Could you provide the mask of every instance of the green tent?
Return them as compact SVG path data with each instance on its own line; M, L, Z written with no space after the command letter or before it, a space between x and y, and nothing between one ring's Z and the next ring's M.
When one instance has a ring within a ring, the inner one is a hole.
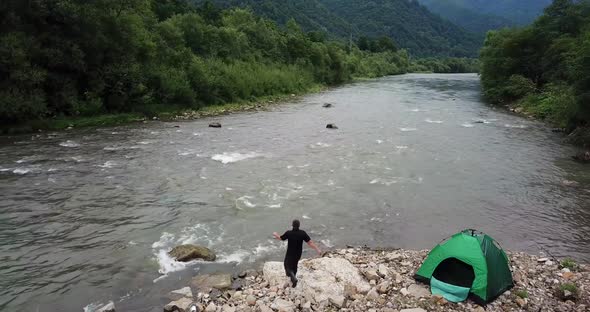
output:
M441 294L448 300L455 302L465 300L468 295L479 304L485 304L492 301L507 290L513 287L513 282L507 255L493 238L475 230L465 230L448 238L433 248L424 262L415 275L415 279L430 285L434 294Z

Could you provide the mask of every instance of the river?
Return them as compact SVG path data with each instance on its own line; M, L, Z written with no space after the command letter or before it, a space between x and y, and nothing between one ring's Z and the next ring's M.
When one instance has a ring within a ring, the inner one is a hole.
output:
M464 228L478 228L496 238L505 248L590 261L590 170L569 158L576 152L544 124L492 108L482 103L478 76L470 74L453 75L411 74L355 83L308 96L258 112L245 112L216 118L182 122L151 122L118 127L79 130L0 138L0 311L80 311L90 304L113 300L122 311L161 311L163 294L186 285L197 272L239 270L269 259L280 260L285 246L271 239L272 231L285 231L293 218L301 218L302 226L323 249L348 244L423 249ZM196 263L185 265L169 260L165 251L179 243L194 243L209 246L217 252L220 260L214 264ZM222 122L222 129L207 128L210 121ZM326 123L336 123L338 130L325 129ZM322 108L323 103L333 103L334 108Z

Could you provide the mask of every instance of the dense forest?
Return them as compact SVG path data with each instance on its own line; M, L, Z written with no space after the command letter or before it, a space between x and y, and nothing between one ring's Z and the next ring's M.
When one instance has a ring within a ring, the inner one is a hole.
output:
M590 1L555 0L533 24L527 27L514 29L505 29L488 33L481 55L481 79L485 96L494 103L515 105L537 117L544 118L561 127L573 128L582 125L587 125L590 120Z
M299 23L304 31L319 31L330 37L349 40L351 36L355 40L362 36L377 37L386 36L392 38L400 48L406 49L412 55L420 57L475 57L483 41L481 37L471 33L432 13L414 0L262 0L213 0L214 3L226 7L232 7L237 6L251 9L257 14L273 20L283 26L291 17ZM206 0L193 0L203 4Z
M317 32L305 32L291 19L283 28L244 9L220 10L210 4L197 7L180 0L4 0L0 6L0 120L3 124L67 116L91 116L109 113L132 112L148 116L162 110L191 108L195 109L207 105L255 99L267 95L297 93L318 85L338 84L356 77L373 77L406 72L410 65L408 53L387 40L367 39L372 48L359 49L355 44L327 40L324 34Z

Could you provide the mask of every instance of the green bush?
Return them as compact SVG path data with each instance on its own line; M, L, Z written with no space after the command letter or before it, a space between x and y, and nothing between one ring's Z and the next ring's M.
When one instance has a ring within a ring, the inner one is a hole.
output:
M519 290L515 290L514 293L516 296L521 298L524 299L528 298L528 291L524 289L517 289Z
M576 267L576 263L573 259L569 258L565 258L567 259L562 260L560 264L560 267L563 268L567 268L571 270L574 270Z

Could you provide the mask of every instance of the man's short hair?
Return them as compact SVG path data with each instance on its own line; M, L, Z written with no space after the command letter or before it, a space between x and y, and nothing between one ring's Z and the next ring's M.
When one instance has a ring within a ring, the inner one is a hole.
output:
M300 221L296 219L292 221L292 225L293 229L298 230L300 226Z

